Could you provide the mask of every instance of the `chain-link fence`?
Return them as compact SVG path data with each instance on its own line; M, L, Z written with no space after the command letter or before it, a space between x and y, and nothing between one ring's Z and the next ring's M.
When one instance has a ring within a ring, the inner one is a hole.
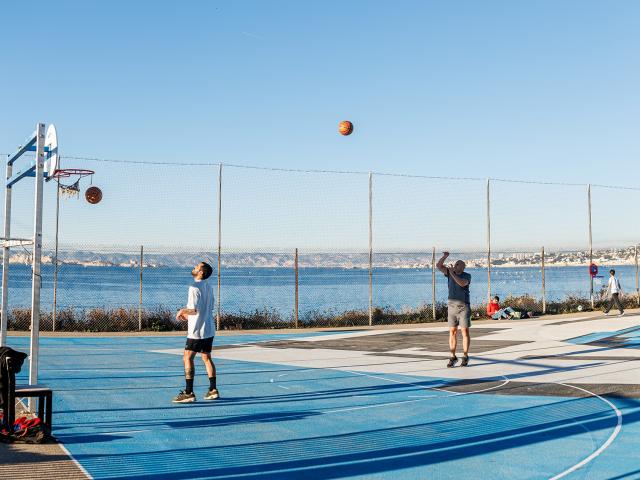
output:
M617 270L629 305L639 305L637 249L634 245L640 236L640 226L628 213L640 199L640 189L508 180L397 175L356 172L297 171L203 164L158 165L82 159L82 166L97 170L92 181L103 189L104 201L94 206L74 199L61 201L56 235L56 190L49 187L46 198L42 284L42 330L95 331L170 330L180 328L172 321L176 310L185 305L191 267L203 260L213 265L219 328L233 329L292 327L325 327L425 322L446 318L447 283L434 266L444 250L451 250L451 260L463 259L472 278L471 299L475 316L485 316L486 300L497 294L502 304L538 314L598 308L611 266ZM31 288L30 249L12 248L9 275L9 328L29 329ZM14 194L13 236L29 236L30 222L29 186ZM78 158L65 160L65 167L77 166ZM599 265L599 273L590 276L590 264Z

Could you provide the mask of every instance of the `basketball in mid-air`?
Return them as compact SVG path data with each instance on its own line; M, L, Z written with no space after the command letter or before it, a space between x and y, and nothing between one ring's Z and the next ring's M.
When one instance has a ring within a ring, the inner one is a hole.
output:
M101 191L98 187L92 186L85 191L85 200L91 204L95 204L99 203L102 199L102 193Z
M345 120L346 121L341 121L339 124L338 130L341 135L346 136L350 135L353 131L353 126L352 122Z

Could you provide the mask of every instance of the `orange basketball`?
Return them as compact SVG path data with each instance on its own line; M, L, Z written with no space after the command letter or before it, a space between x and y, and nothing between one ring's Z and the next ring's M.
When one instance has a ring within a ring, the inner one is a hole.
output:
M102 198L102 193L101 191L98 187L92 186L85 191L85 199L91 204L96 204L100 202Z
M348 121L341 121L339 125L339 126L338 130L341 135L346 136L350 135L353 131L353 126L352 122Z

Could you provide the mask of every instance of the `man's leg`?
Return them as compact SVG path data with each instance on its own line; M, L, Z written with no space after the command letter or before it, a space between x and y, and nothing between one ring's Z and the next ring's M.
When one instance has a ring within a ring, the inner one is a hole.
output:
M189 350L185 350L183 358L185 375L185 393L189 394L193 392L193 384L195 373L195 369L194 360L196 352Z
M463 340L463 356L461 364L461 367L467 367L469 360L468 355L471 341L470 338L470 334L469 330L471 326L471 310L470 305L466 305L464 312L464 317L460 319L460 329L462 334ZM511 307L507 307L506 311L507 310Z
M193 402L196 400L195 395L193 392L193 385L195 370L194 363L193 361L196 353L193 351L184 349L183 359L185 375L185 389L178 394L173 400L174 403L184 403Z
M217 390L216 379L216 369L210 353L202 352L201 356L206 369L209 380L209 390L205 396L205 400L210 400L215 399L219 397Z
M457 343L457 334L458 328L456 327L450 327L449 332L449 342L451 357L455 357L456 355Z
M618 293L614 293L612 296L614 302L621 315L625 312L624 311L621 302L619 298L619 294Z
M606 316L610 310L612 306L613 302L613 295L611 295L607 301L606 305L605 306L604 313Z
M470 346L471 341L470 338L469 328L467 327L461 327L460 329L462 334L463 342L463 351L464 357L468 357L468 354Z
M457 346L457 335L458 327L452 325L449 329L449 337L450 355L450 359L447 365L450 368L454 366L457 362L456 352Z

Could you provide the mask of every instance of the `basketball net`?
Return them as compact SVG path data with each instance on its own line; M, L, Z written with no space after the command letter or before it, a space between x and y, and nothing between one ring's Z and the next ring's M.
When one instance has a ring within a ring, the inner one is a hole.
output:
M59 182L59 187L60 193L63 198L78 198L80 191L80 177L75 183L69 185L65 185Z

